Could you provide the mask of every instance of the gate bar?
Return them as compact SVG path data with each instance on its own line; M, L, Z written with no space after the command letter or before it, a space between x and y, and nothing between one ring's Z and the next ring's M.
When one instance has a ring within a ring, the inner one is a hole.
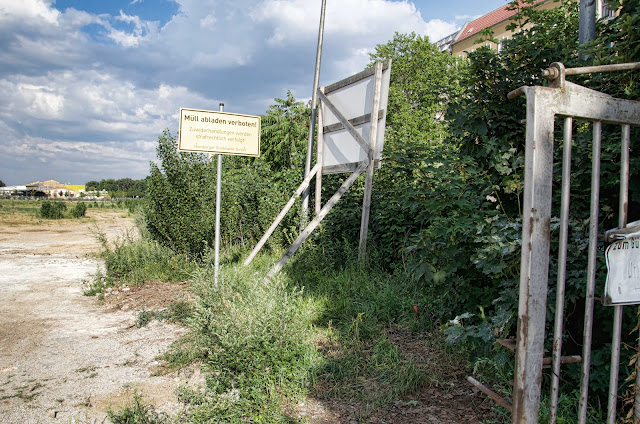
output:
M615 305L614 310L613 337L612 342L611 370L609 388L609 392L607 424L615 424L616 420L617 396L619 373L619 368L621 345L621 338L623 314L623 305ZM623 228L627 226L628 220L628 190L629 168L630 127L630 125L621 125L621 158L619 208L619 214L618 227Z
M557 414L559 391L563 327L567 260L570 195L572 143L573 118L567 116L564 121L563 169L562 176L560 245L559 246L558 268L556 302L556 311L554 329L553 357L551 381L551 392L549 418L549 424L555 424L557 419Z
M633 63L614 64L606 65L592 66L572 68L567 68L564 70L565 76L584 74L588 73L607 72L622 71L629 70L640 69L640 62L635 62ZM549 79L555 79L559 77L559 73L557 67L550 67L542 72L542 76Z
M601 137L602 121L593 121L593 146L592 169L589 246L587 278L587 291L585 301L585 312L583 346L583 356L578 424L586 424L588 394L591 359L592 330L594 310L595 287L596 281L596 264L598 244L598 220L600 193L600 167L601 145Z
M525 186L523 196L523 221L516 350L516 367L514 377L514 386L512 424L524 424L537 423L541 390L542 370L547 297L550 241L549 235L551 214L552 178L553 172L554 112L553 107L545 97L536 95L537 88L524 88L527 93L527 117L525 151Z

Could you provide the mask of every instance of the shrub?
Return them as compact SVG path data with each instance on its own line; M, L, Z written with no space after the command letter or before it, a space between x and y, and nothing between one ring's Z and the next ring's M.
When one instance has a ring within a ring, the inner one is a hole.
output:
M66 204L62 202L43 201L41 205L40 212L40 217L47 219L62 219L67 208Z
M105 259L105 273L99 271L91 282L85 282L84 294L88 296L99 295L107 288L126 283L136 287L148 281L157 280L171 282L183 281L187 279L194 268L196 264L184 254L177 254L167 247L148 239L135 239L130 233L110 244L102 231L96 230L95 235L102 246L101 256Z
M72 207L70 211L70 215L74 218L77 218L85 216L87 208L86 204L83 202L76 202L76 204Z

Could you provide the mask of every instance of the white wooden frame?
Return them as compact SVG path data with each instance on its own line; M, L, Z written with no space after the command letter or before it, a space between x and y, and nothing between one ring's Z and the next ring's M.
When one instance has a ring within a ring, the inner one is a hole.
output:
M316 177L315 217L303 230L281 259L274 265L265 278L269 280L282 268L356 180L362 172L366 170L365 191L364 195L360 237L360 257L365 258L374 168L380 165L386 109L386 100L388 96L388 78L383 86L383 70L390 72L391 61L384 62L378 62L371 68L326 87L320 87L317 92L321 105L318 110L317 162L244 262L245 266L250 264L300 195L309 187L312 179ZM373 75L373 93L371 103L371 113L348 119L343 111L329 98L327 93L334 92L359 82ZM341 163L330 166L324 166L325 150L325 135L337 131L346 131L365 153L364 159L354 162ZM323 207L321 199L322 179L324 173L352 173ZM368 141L360 134L366 130L362 126L370 123ZM328 114L338 121L328 125L324 125ZM383 96L385 101L381 102Z

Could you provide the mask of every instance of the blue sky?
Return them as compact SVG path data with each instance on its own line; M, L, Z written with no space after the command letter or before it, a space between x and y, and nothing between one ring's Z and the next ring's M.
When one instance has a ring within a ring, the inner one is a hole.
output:
M8 185L19 185L38 180L55 179L64 183L83 184L87 181L108 178L143 178L149 173L149 161L154 160L157 136L166 128L177 131L179 107L217 110L220 102L225 102L225 111L247 114L263 114L275 97L285 97L288 89L300 100L310 99L321 0L55 0L0 0L0 179ZM506 0L393 1L389 0L328 0L321 84L327 84L362 70L375 46L390 40L395 32L426 34L434 41L452 32L466 21L507 4Z

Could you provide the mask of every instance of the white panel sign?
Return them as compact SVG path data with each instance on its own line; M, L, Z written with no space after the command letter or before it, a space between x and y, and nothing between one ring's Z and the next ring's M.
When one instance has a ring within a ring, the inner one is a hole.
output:
M180 113L179 150L183 151L234 155L249 156L260 156L260 116L254 116L201 110L181 108Z
M370 76L356 81L334 91L327 92L326 96L331 101L348 121L372 114L372 107L374 91L375 75L371 72ZM324 143L323 154L323 168L360 162L367 157L366 153L345 128L323 134ZM378 122L374 159L379 160L383 149L386 118L386 112L390 80L390 67L386 67L382 74L380 101L380 110L383 111ZM323 120L323 126L328 127L339 123L338 119L323 102L322 106ZM354 125L355 129L368 143L370 135L371 120L367 122ZM375 111L374 118L378 115L379 111ZM355 79L354 76L345 80Z
M605 289L605 297L604 304L609 305L634 304L640 304L640 234L636 234L623 240L617 241L608 246L605 255L608 270Z

